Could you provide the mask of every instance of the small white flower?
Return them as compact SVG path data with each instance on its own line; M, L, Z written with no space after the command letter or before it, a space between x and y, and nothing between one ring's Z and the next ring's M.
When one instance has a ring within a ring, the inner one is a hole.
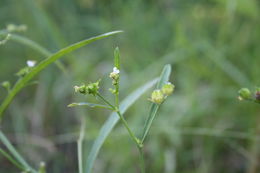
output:
M34 67L36 63L36 61L30 60L28 60L27 63L28 67Z
M114 67L113 70L114 75L115 74L119 74L120 72L119 68L118 70L117 67Z

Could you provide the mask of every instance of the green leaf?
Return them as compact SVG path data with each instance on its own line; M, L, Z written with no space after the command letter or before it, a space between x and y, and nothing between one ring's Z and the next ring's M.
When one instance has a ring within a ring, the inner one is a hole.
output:
M83 149L83 145L85 134L85 127L86 125L85 120L83 120L81 126L79 138L77 142L78 156L78 161L79 173L83 173L83 152L84 154Z
M99 134L91 148L91 149L86 162L86 173L90 173L93 167L94 163L95 160L99 152L99 151L103 144L106 139L112 130L119 120L119 119L118 115L114 112L113 112L104 124L100 130ZM155 85L158 80L156 79L153 80L147 83L133 92L124 99L120 105L120 107L119 108L121 113L124 114L129 107L143 94L149 89L153 86Z
M12 40L25 45L38 52L43 55L43 56L48 57L52 55L52 53L47 50L47 49L43 47L39 44L34 41L31 40L25 37L15 34L12 33L12 35L11 40ZM67 72L64 65L59 61L56 61L55 63L58 67L63 73L67 73Z
M78 103L72 103L68 105L68 107L83 106L88 106L94 108L96 107L99 108L111 109L109 106L105 105L98 104L86 102L82 102Z
M8 95L3 102L0 107L0 122L2 118L3 117L3 113L8 106L19 91L34 77L40 72L44 69L49 65L53 63L57 60L63 56L80 48L88 44L100 39L105 38L118 33L123 32L121 31L115 31L107 33L98 36L87 39L71 45L67 47L60 50L39 63L39 64L31 69L31 71L18 81Z
M117 46L114 51L114 66L118 69L120 69L120 54L119 49Z
M0 152L5 158L6 156L6 160L7 159L13 164L17 167L22 170L24 170L23 166L20 165L17 161L12 158L12 156L11 156L1 148L0 147Z
M30 170L35 173L37 172L31 167L29 165L25 160L16 150L10 142L2 132L1 130L0 132L0 140L5 146L17 161L22 165L23 165L24 168Z
M141 139L141 143L143 143L151 127L153 121L160 106L160 105L153 103L150 110L149 115L145 123L144 128ZM159 79L159 80L157 84L157 88L155 89L161 89L163 85L167 83L169 79L171 72L171 67L168 63L164 68Z

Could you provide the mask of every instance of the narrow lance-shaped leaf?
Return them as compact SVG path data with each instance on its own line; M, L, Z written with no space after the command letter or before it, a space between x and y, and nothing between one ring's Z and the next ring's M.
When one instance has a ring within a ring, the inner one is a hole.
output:
M93 167L95 161L100 149L102 146L104 142L112 130L119 120L119 119L118 115L114 112L113 112L104 124L99 132L99 134L91 148L91 149L86 162L86 173L91 173L91 171ZM123 115L129 107L134 103L135 103L137 99L149 89L156 84L157 80L158 79L154 79L136 90L125 98L120 105L120 111Z
M3 116L3 113L8 106L19 91L34 77L40 72L48 66L63 56L86 45L100 39L105 38L118 33L123 32L121 31L113 31L115 32L111 32L87 39L69 46L55 53L49 57L42 61L36 66L25 76L15 84L15 85L3 102L0 107L0 122Z
M153 102L150 110L149 115L145 123L144 128L141 139L141 143L143 143L151 127L153 121L160 106L160 105L154 103ZM156 87L157 89L161 89L163 85L167 83L169 79L171 71L171 67L168 63L164 68L162 72Z
M68 105L68 107L83 106L88 106L94 108L96 107L99 108L111 109L109 106L105 105L92 103L86 102L81 102L77 103L72 103Z

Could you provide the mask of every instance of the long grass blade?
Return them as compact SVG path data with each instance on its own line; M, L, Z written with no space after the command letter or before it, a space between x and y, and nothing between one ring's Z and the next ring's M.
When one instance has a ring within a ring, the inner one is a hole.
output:
M23 165L24 168L26 168L26 170L30 170L34 172L35 170L30 166L29 165L25 160L16 150L10 142L2 132L1 130L0 133L0 140L5 146L17 161L22 165Z
M90 173L93 167L95 161L100 149L102 146L104 142L112 130L119 120L119 119L118 115L114 112L113 112L104 124L99 132L99 134L91 148L91 149L86 162L86 169L85 173ZM155 85L158 80L156 79L153 80L147 83L133 92L128 96L124 99L120 105L120 111L123 115L129 107L143 94L149 89L153 86Z
M2 149L0 147L0 152L5 158L6 156L6 160L7 159L13 164L17 167L22 170L24 170L23 166L20 165L17 161L12 158L12 156L11 156L6 152Z
M153 121L160 106L160 105L153 103L151 107L149 115L145 123L143 133L142 132L141 142L143 143L151 127ZM162 72L156 87L157 89L161 89L164 84L168 82L171 72L171 67L168 63L164 68Z
M60 50L39 63L37 66L32 69L29 73L16 83L12 90L10 92L7 96L3 102L0 107L0 121L2 120L3 114L3 113L8 106L19 91L34 77L40 72L44 69L49 65L53 63L60 58L65 55L82 47L88 44L101 39L104 38L111 36L118 33L123 32L121 31L114 31L112 32L107 33L88 39L84 40L69 46Z
M31 40L25 37L15 34L12 33L10 39L17 42L25 45L38 52L43 55L43 56L48 57L52 55L52 53L45 48L43 47L39 44L34 41ZM64 73L68 73L67 72L64 65L59 61L56 61L55 63L60 70Z

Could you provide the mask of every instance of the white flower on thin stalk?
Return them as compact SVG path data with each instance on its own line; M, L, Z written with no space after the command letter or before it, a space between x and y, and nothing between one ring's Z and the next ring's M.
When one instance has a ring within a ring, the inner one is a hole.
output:
M26 62L28 67L34 67L36 65L36 61L30 60L29 60Z

